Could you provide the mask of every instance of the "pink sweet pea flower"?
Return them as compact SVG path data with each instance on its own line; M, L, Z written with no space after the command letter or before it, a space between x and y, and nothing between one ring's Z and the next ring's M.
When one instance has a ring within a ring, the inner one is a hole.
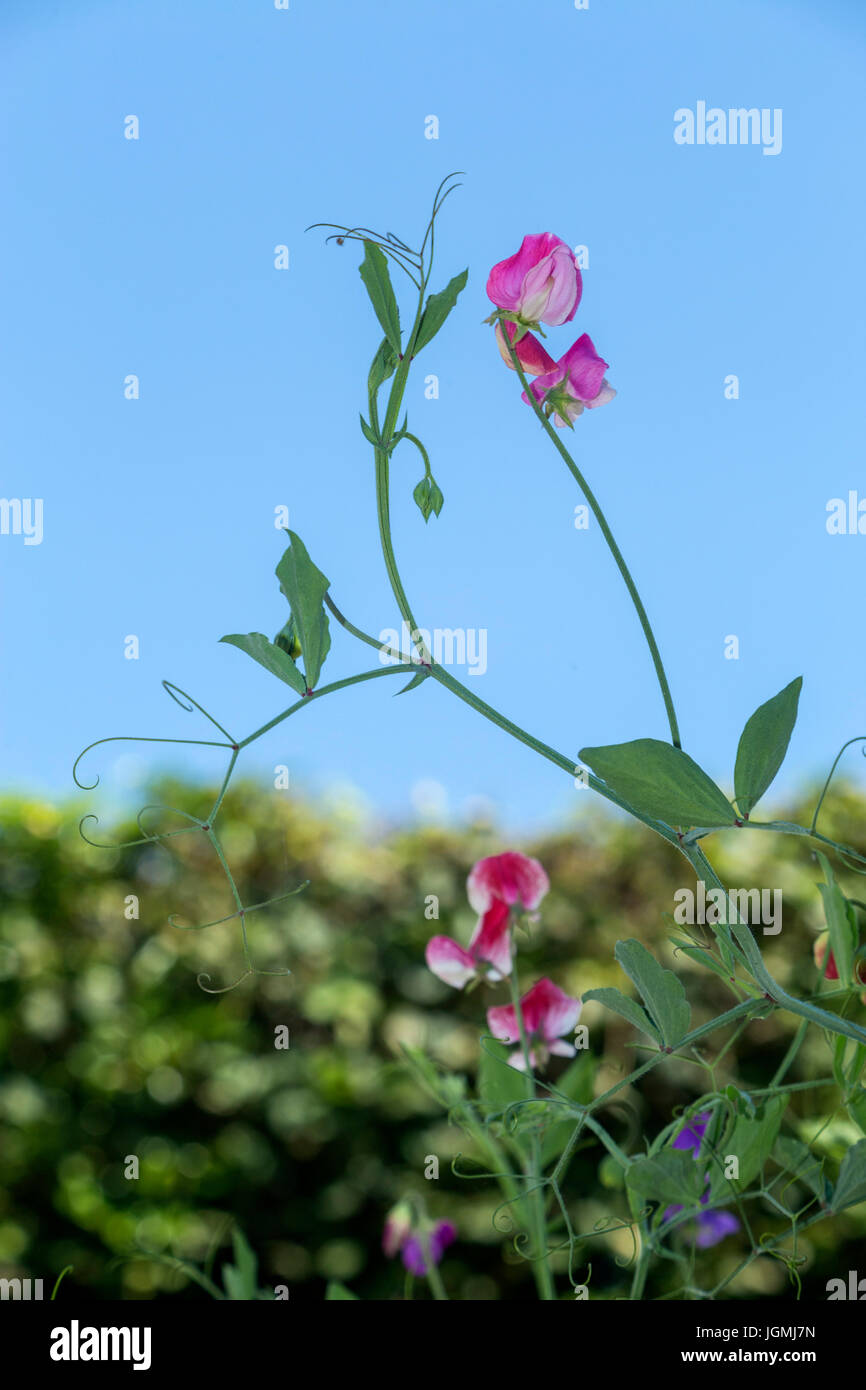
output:
M563 1035L572 1032L579 1017L581 1009L581 999L568 996L548 978L542 978L519 1001L528 1042L531 1067L543 1066L550 1055L571 1057L575 1055L575 1046L562 1041ZM512 1004L492 1008L487 1012L488 1025L494 1037L506 1043L520 1042L520 1029L515 1008ZM525 1070L525 1059L521 1048L507 1060L516 1069Z
M481 914L467 951L457 941L445 936L434 936L428 943L425 954L427 965L436 976L454 988L461 989L471 980L477 978L496 983L511 972L511 946L509 928L509 905L498 898Z
M568 245L551 233L525 235L518 253L492 267L487 284L487 295L497 307L518 315L525 323L558 325L571 320L574 316L582 293L582 281L576 258Z
M484 914L494 902L501 901L510 907L519 903L526 911L534 911L550 888L548 876L539 861L518 852L509 851L477 861L466 882L469 902L477 912Z
M557 428L569 424L586 408L595 408L609 402L617 394L604 377L605 370L609 364L598 356L589 335L583 334L562 357L552 370L540 375L531 384L530 389L538 402L543 403ZM522 399L529 403L528 393L522 392Z
M518 361L526 374L535 376L555 370L557 364L535 336L528 332L515 344L514 339L518 330L516 323L505 321L496 324L495 333L500 353L507 366L514 371L512 359L504 341L503 326L514 346Z

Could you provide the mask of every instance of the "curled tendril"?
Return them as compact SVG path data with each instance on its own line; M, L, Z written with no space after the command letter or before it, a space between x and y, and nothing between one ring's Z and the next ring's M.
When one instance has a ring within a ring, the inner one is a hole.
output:
M347 240L362 242L370 242L376 245L403 270L420 290L420 282L416 275L422 275L423 264L420 252L414 251L391 233L382 234L365 227L348 227L340 224L316 223L306 227L306 231L322 228L332 228L331 234L326 238L326 242L335 241L341 245Z
M362 226L348 226L324 222L311 224L306 231L321 228L331 229L326 241L342 244L347 240L373 243L400 268L419 289L425 284L433 263L435 228L435 221L447 197L461 184L451 182L464 171L455 171L444 178L435 192L432 211L425 232L420 251L416 251L400 238L390 232L384 234ZM429 259L425 263L429 241Z
M223 747L234 748L235 745L209 740L152 737L144 736L113 736L97 740L86 746L77 757L73 765L72 774L76 784L81 790L92 791L101 783L98 774L93 784L85 784L79 780L77 770L81 761L89 751L98 746L113 742L129 742L173 744L180 744L192 746Z
M841 748L835 758L821 792L811 823L810 831L813 835L816 830L818 818L825 798L838 765L847 748L856 743L860 743L864 745L861 749L861 754L866 758L866 735L852 737Z
M163 679L162 685L171 698L182 708L188 712L197 710L229 740L229 744L233 749L237 748L237 741L203 706L187 693L171 682ZM186 705L184 701L190 702Z
M210 988L202 982L206 981L210 981L212 977L208 972L200 972L196 977L197 983L202 990L209 994L216 995L231 991L235 988L251 975L257 973L254 968L249 967L232 983L224 987L218 988Z
M79 827L79 833L82 839L90 846L98 849L113 850L133 847L144 844L151 844L172 836L188 833L198 827L191 826L173 831L150 835L146 834L141 838L123 842L111 843L101 843L91 839L85 834L83 827L86 821L92 820L98 824L100 818L92 812L80 818Z

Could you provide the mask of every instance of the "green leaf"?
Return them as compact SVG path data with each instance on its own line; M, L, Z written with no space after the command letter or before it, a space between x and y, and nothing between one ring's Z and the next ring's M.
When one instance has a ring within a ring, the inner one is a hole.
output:
M857 1142L846 1154L841 1166L838 1180L834 1191L831 1205L834 1212L838 1212L846 1208L866 1201L866 1138Z
M487 1038L482 1044L478 1075L479 1096L482 1102L496 1111L501 1111L513 1102L527 1100L528 1086L526 1074L509 1065L507 1059L515 1049Z
M361 430L366 440L375 447L380 447L381 441L368 423L365 420L362 414L359 415Z
M779 1135L773 1149L773 1158L787 1172L823 1200L825 1195L825 1183L821 1162L806 1145L796 1138L785 1135Z
M564 1096L580 1105L588 1105L593 1098L596 1060L588 1050L582 1050L554 1084L553 1100ZM543 1130L541 1141L541 1169L558 1159L575 1129L575 1117L560 1120L555 1117L563 1111L551 1102L551 1124Z
M337 1281L332 1280L327 1284L325 1297L326 1301L347 1300L360 1301L357 1296L352 1292L343 1284Z
M716 1158L709 1160L711 1200L716 1201L732 1188L743 1192L762 1171L776 1141L787 1102L787 1096L769 1098L754 1116L738 1114L729 1133L716 1144ZM730 1156L738 1159L738 1178L729 1180L724 1175L725 1162ZM701 1159L708 1157L702 1152Z
M626 1184L633 1193L641 1197L667 1205L692 1206L698 1204L705 1186L705 1177L701 1165L695 1162L693 1155L689 1152L669 1148L652 1157L637 1159L629 1165L626 1174Z
M429 674L428 669L422 669L412 676L406 685L396 692L396 696L407 692L421 684L426 679Z
M826 922L829 934L829 943L838 971L840 984L847 985L854 983L854 962L859 934L856 911L839 887L829 861L823 852L817 850L817 856L827 882L817 885L822 897Z
M802 677L798 677L775 696L757 709L746 723L739 741L734 776L736 802L741 815L748 815L753 807L772 783L784 759L797 716L799 696L802 686Z
M389 273L387 258L379 246L370 241L365 241L365 256L359 270L373 307L386 338L394 352L399 357L401 350L401 334L398 308Z
M664 1046L676 1047L688 1031L691 1013L682 982L673 972L661 966L639 941L632 939L615 943L615 956L642 996L650 1017L660 1033Z
M324 607L324 597L329 587L329 581L314 564L299 537L293 531L288 531L291 543L275 569L282 590L290 605L298 640L301 647L307 686L314 689L330 645L328 616Z
M383 338L371 365L368 377L368 395L374 398L382 385L395 371L399 358L392 348L387 338Z
M417 355L433 338L443 325L454 306L460 293L467 283L468 269L451 279L443 291L430 295L427 300L412 350L412 356Z
M625 1019L635 1027L650 1037L657 1043L662 1043L661 1035L644 1010L637 1002L624 995L616 988L604 987L583 992L583 1001L595 1000Z
M234 1301L246 1301L257 1300L257 1258L242 1232L236 1229L233 1233L233 1245L235 1264L227 1264L223 1270L223 1283L229 1298Z
M866 1134L866 1089L857 1087L846 1096L846 1107L850 1117L861 1133Z
M264 634L254 632L247 634L232 634L221 637L220 641L235 646L251 657L271 673L284 681L301 695L306 693L307 684L295 663L282 648L271 642Z
M736 818L734 810L719 788L689 755L667 743L653 739L639 739L621 744L581 749L578 756L585 763L634 809L673 826L689 827L693 826L708 827L734 825Z

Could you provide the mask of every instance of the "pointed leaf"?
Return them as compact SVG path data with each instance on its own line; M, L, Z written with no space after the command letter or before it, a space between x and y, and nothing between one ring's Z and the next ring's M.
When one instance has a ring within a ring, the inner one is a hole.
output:
M479 1096L482 1101L496 1111L504 1110L512 1102L527 1099L528 1087L526 1074L511 1066L507 1060L515 1049L486 1038L482 1046L479 1064L478 1081Z
M357 1296L352 1292L343 1284L338 1281L332 1281L327 1284L325 1297L326 1301L347 1300L359 1301Z
M378 447L381 443L379 438L361 414L359 415L361 430L364 436L373 446Z
M395 370L399 359L390 344L387 338L383 338L371 365L368 377L368 393L371 397L375 397L380 387L388 380Z
M736 818L734 810L719 788L689 755L667 743L653 739L640 739L620 744L581 749L578 756L617 794L636 810L674 826L688 827L693 826L708 827L734 825Z
M377 317L388 342L397 356L401 354L401 341L399 312L389 273L387 258L379 246L370 241L365 241L365 256L359 270Z
M837 1212L866 1200L866 1138L857 1142L846 1154L841 1166L839 1175L831 1203L833 1211Z
M691 1013L682 982L673 972L661 966L639 941L632 939L615 943L615 956L640 992L652 1020L658 1028L665 1046L675 1047L688 1031Z
M288 531L291 543L275 569L282 590L290 605L296 632L301 648L307 683L310 689L314 689L330 645L329 623L323 600L329 586L329 581L314 564L299 537L293 531Z
M722 1138L716 1146L716 1158L709 1161L711 1200L723 1199L733 1185L737 1191L744 1191L762 1171L776 1141L787 1102L787 1096L769 1098L754 1117L744 1114L738 1115L728 1135ZM737 1179L727 1179L724 1175L725 1162L730 1157L737 1157L739 1174Z
M220 641L237 647L255 660L272 674L284 681L300 694L305 694L307 684L295 663L282 648L271 642L264 634L254 632L247 634L232 634L221 637Z
M409 682L397 692L395 696L405 693L416 687L426 679L429 673L427 669L422 669L410 678Z
M629 1165L626 1174L626 1183L630 1190L641 1197L668 1205L692 1206L698 1204L705 1185L705 1178L701 1168L690 1152L669 1148L652 1157L637 1159Z
M641 1006L635 1001L624 995L616 988L604 987L583 992L583 1001L595 1000L623 1018L658 1043L662 1041L660 1033Z
M775 696L757 709L746 723L739 741L734 775L736 800L741 815L748 815L753 807L772 783L784 759L797 716L799 697L802 685L802 677L798 677Z
M430 342L443 325L456 303L458 296L465 286L468 278L468 269L451 279L443 291L430 295L427 300L412 351L414 357Z
M822 1163L805 1144L791 1136L779 1135L773 1149L773 1158L781 1167L823 1200L825 1193L825 1180L823 1176Z

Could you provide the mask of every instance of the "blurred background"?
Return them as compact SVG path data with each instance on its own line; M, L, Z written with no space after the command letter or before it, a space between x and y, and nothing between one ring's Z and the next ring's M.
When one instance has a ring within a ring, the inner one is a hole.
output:
M440 1067L474 1080L486 1007L507 1000L505 986L458 995L424 967L424 945L436 931L467 940L475 920L465 896L465 877L475 858L506 847L497 826L481 818L461 825L372 823L349 802L322 807L239 782L226 801L221 832L245 901L259 902L310 880L303 893L247 918L255 965L293 974L249 979L228 994L205 994L195 980L200 971L219 989L243 971L238 921L195 933L168 925L206 922L232 911L225 879L201 834L128 850L95 850L81 841L76 823L91 801L52 806L37 798L6 800L0 818L0 1048L0 1276L43 1277L49 1288L63 1267L74 1265L57 1298L207 1298L189 1279L141 1253L177 1255L201 1265L215 1246L217 1276L236 1222L257 1252L262 1287L286 1283L292 1299L322 1299L328 1278L342 1280L364 1299L402 1297L403 1272L381 1252L382 1224L392 1203L420 1193L434 1218L454 1220L459 1234L441 1266L451 1297L476 1300L532 1298L532 1277L494 1225L498 1188L452 1174L451 1160L470 1149L465 1137L423 1093L400 1059L400 1044L423 1048ZM523 846L543 860L553 883L532 938L520 955L524 987L544 973L572 993L624 981L612 955L616 939L635 935L682 975L698 1025L734 1002L720 980L670 950L663 913L690 878L669 846L647 833L594 815ZM712 849L716 865L731 884L771 883L784 891L784 931L761 940L771 972L795 992L815 988L812 945L822 923L816 884L821 875L801 843L767 835L726 836ZM626 1149L655 1134L707 1087L706 1073L682 1059L655 1069L604 1118ZM862 1204L801 1236L803 1297L826 1298L825 1282L864 1265L866 1209ZM831 1088L804 1088L790 1103L783 1130L811 1144L831 1175L859 1133ZM767 1085L794 1032L794 1019L781 1013L743 1032L716 1068L718 1084ZM584 1233L627 1208L603 1164L604 1150L592 1143L578 1152L563 1187L575 1229ZM604 1090L638 1062L631 1028L593 1003L585 1006L592 1055L587 1096ZM631 1241L620 1232L580 1243L576 1267L592 1266L590 1298L628 1297ZM761 1257L727 1287L725 1297L789 1299L795 1292L780 1261ZM732 1271L750 1248L741 1233L698 1255L696 1282L706 1288ZM866 809L858 795L840 789L827 806L826 832L856 842ZM832 1076L831 1048L813 1031L787 1081ZM154 799L204 815L214 789L168 781L152 789ZM755 1235L785 1228L776 1214L750 1203ZM674 1290L672 1268L653 1268L648 1297ZM97 840L135 837L135 823L96 833ZM441 1159L437 1183L422 1178L429 1153ZM141 1159L138 1181L123 1177L128 1155ZM274 1048L275 1027L291 1031L288 1052ZM425 920L425 900L439 897L439 921ZM126 918L131 894L139 900L139 920ZM566 1064L555 1059L548 1074L554 1081ZM728 1034L711 1038L713 1054Z

